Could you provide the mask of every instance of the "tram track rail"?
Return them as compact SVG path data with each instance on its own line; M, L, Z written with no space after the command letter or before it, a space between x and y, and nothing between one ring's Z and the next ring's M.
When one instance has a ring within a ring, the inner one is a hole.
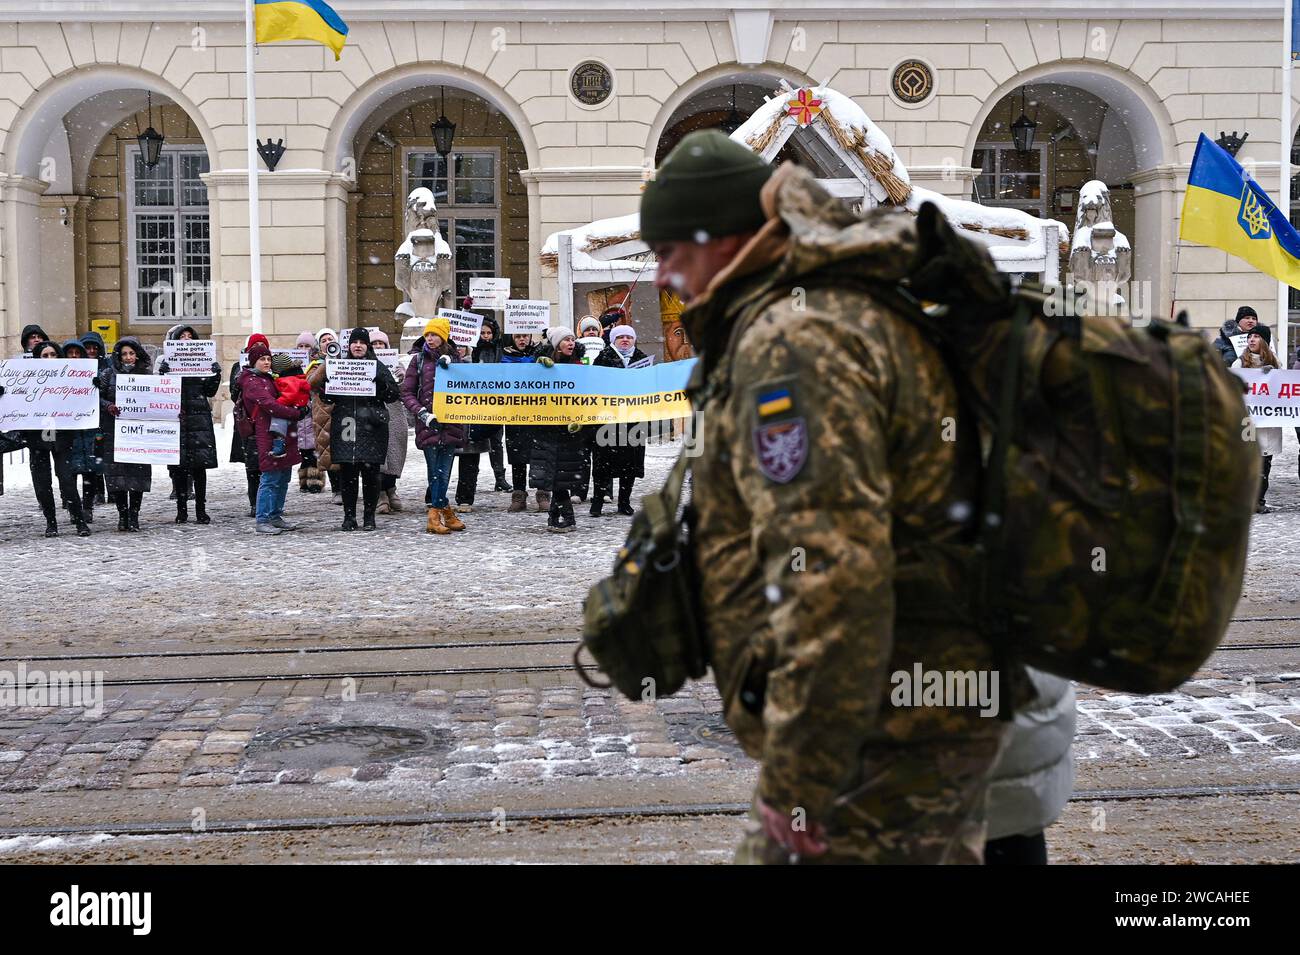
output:
M680 803L676 804L550 808L514 810L502 814L499 810L437 811L415 813L288 817L274 818L208 819L200 831L195 830L191 819L88 824L25 826L0 825L0 838L55 838L106 834L112 836L231 835L315 831L363 827L402 828L506 823L506 826L554 822L580 822L664 818L740 817L749 812L750 803ZM1262 798L1283 795L1300 795L1300 785L1252 786L1214 786L1084 790L1074 793L1069 801L1083 803L1220 798Z

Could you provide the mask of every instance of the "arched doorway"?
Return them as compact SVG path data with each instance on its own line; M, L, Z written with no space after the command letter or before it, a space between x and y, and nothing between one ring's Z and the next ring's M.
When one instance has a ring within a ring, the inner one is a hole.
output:
M1022 75L1000 87L972 126L967 155L976 171L969 198L982 204L1016 208L1036 216L1056 219L1073 230L1079 186L1094 178L1107 184L1116 228L1127 235L1133 248L1133 279L1135 283L1129 302L1136 312L1154 316L1166 313L1171 282L1177 181L1166 165L1172 152L1159 104L1130 78L1101 71L1066 69L1048 66ZM1023 116L1029 134L1017 143L1013 129Z
M108 68L79 72L51 83L27 103L6 144L9 175L5 192L6 326L38 320L53 338L71 338L93 327L109 330L105 337L136 335L148 342L160 339L170 325L183 318L206 335L224 302L215 296L213 225L205 177L210 167L211 134L196 109L158 79L133 69ZM151 128L163 138L156 162L147 162L138 136Z

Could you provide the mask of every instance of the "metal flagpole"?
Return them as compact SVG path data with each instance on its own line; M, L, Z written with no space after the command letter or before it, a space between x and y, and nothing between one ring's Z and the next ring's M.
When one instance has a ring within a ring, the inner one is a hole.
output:
M255 73L254 61L255 49L255 23L254 0L245 0L246 26L246 96L247 156L249 212L249 240L252 328L253 333L262 333L262 320L260 250L260 214L258 184Z
M1292 111L1292 56L1293 0L1283 0L1284 11L1283 46L1280 122L1280 179L1278 201L1289 220L1290 210L1291 151L1292 141L1291 127ZM1287 283L1279 281L1278 292L1278 334L1276 340L1282 353L1279 357L1285 365L1289 365L1290 351L1288 341L1289 295L1290 288Z

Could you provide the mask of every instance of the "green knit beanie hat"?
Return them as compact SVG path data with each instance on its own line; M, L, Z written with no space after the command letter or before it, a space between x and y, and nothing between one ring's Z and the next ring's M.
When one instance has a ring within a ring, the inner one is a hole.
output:
M640 237L647 243L694 240L698 241L759 230L767 219L760 205L760 191L774 169L749 149L716 130L690 132L669 154L643 192L640 208Z

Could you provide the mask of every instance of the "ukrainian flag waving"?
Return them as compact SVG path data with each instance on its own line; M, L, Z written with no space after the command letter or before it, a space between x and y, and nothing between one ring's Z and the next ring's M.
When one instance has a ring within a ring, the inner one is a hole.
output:
M316 41L331 48L338 61L349 28L330 6L320 0L255 0L255 26L256 42L263 43L299 39Z
M1229 153L1201 133L1190 170L1181 217L1180 238L1224 250L1290 286L1300 288L1300 236L1287 217Z

